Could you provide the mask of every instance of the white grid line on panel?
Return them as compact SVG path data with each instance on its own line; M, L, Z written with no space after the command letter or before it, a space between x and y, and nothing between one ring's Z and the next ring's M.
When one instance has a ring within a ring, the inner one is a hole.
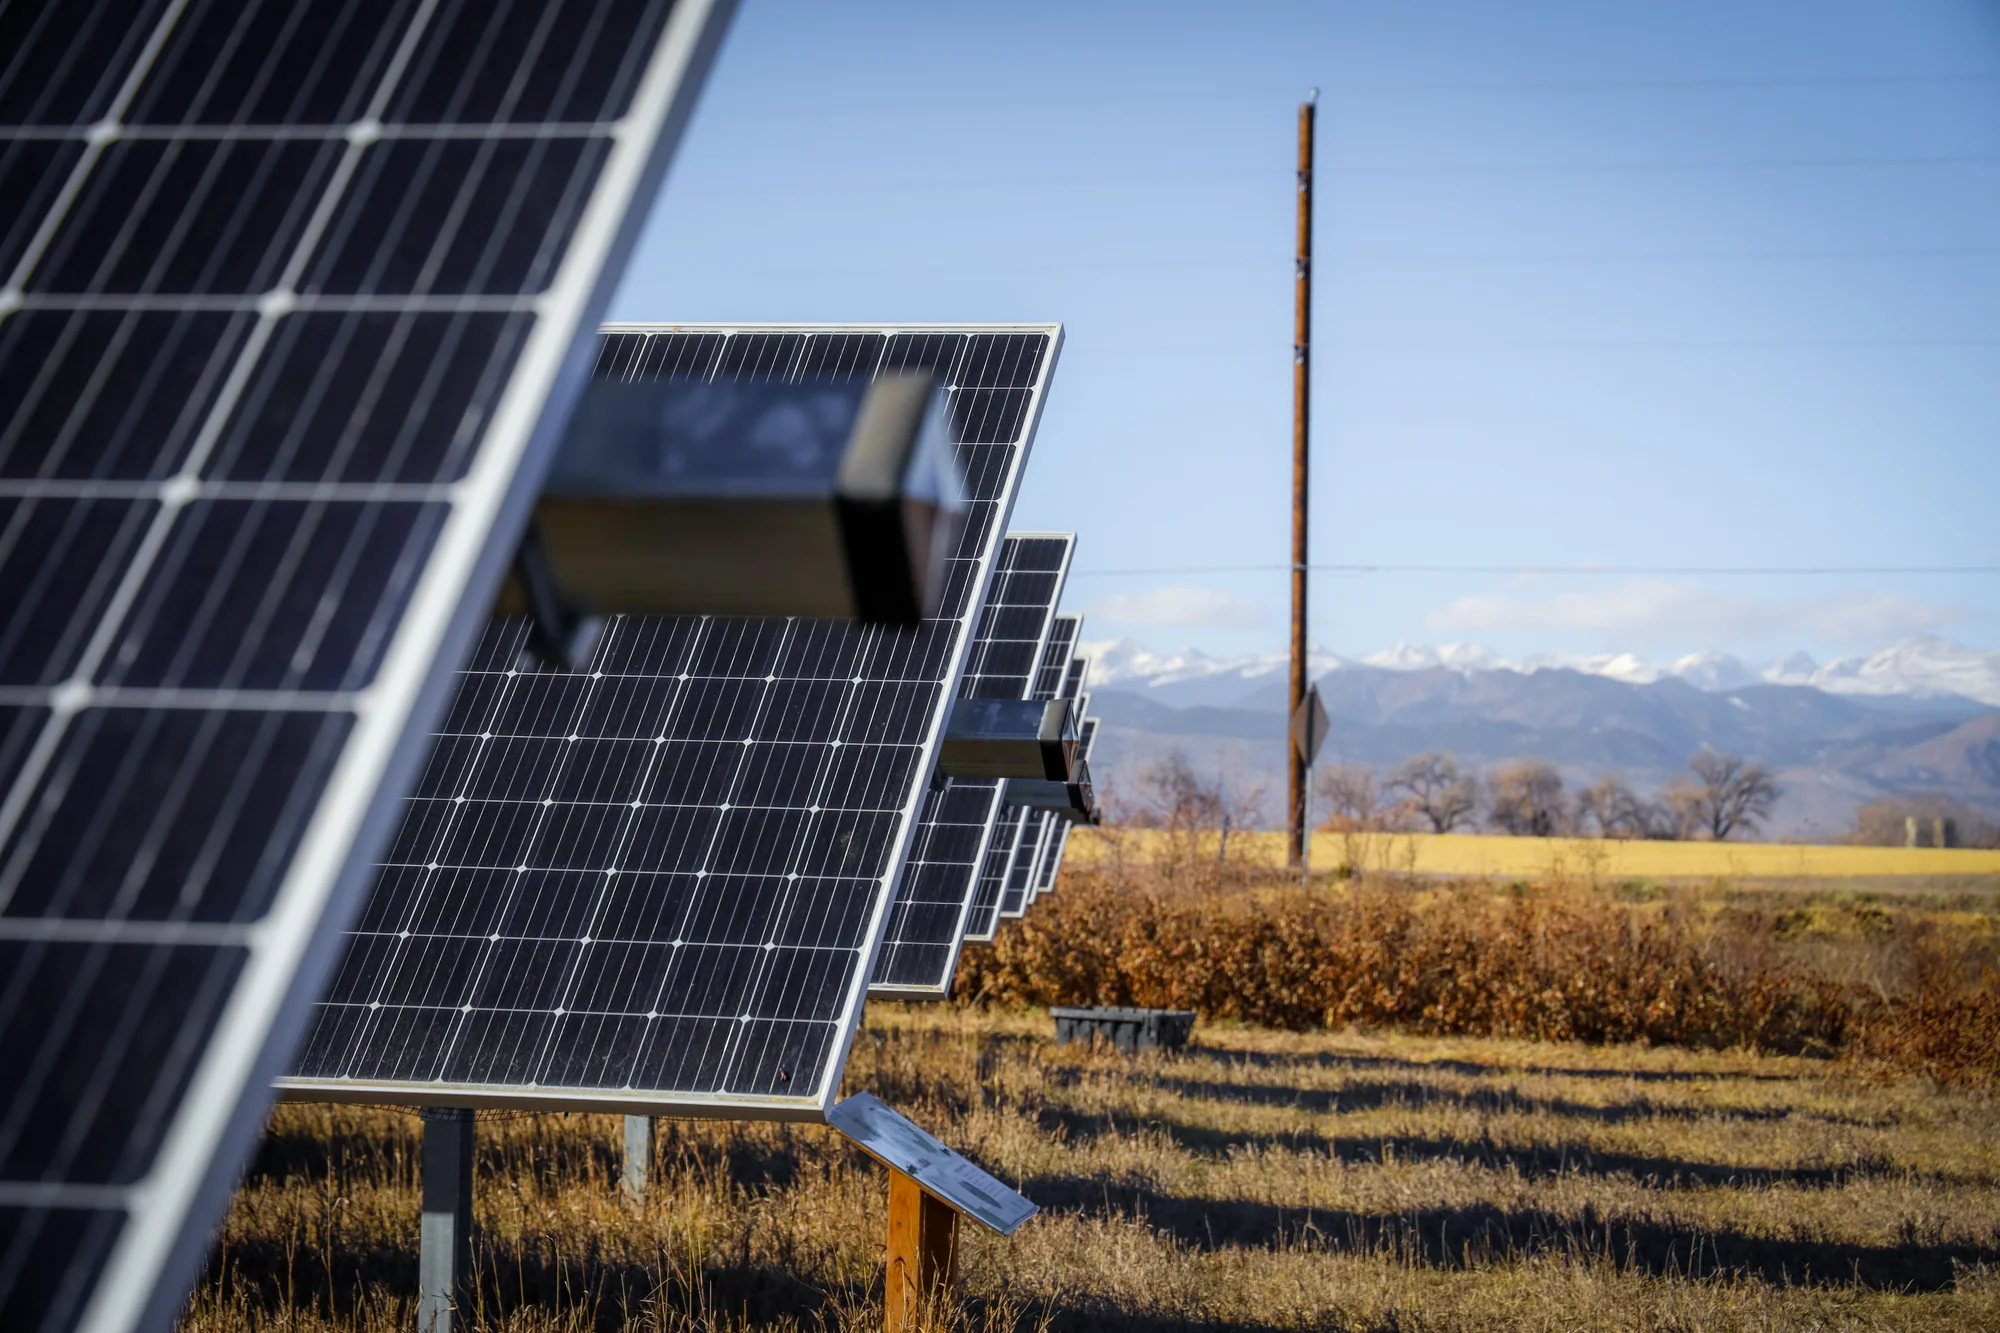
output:
M984 870L996 837L1003 836L1001 783L989 783L990 793L976 850L960 892L950 940L913 939L903 942L921 946L948 945L947 957L938 980L924 984L885 981L871 984L870 992L887 997L935 998L947 993L975 906ZM1021 697L1032 697L1052 641L1066 617L1056 612L1074 553L1075 534L1054 532L1008 533L1009 539L1034 540L1062 539L1065 544L1055 576L1055 585L1041 620L1039 633L1026 675L1020 685ZM930 864L960 864L955 862L934 862Z
M988 545L976 562L976 576L967 600L976 608L981 586L991 575L993 553L1026 456L1059 347L1059 331L1046 325L1003 328L980 325L949 329L934 328L856 329L849 326L819 326L829 332L856 332L901 334L1030 332L1046 336L1041 369L1031 388L1019 433L1011 442L1009 470L1002 482L1000 512L989 531ZM392 1100L409 1100L409 1096L396 1094L402 1084L376 1079L356 1080L337 1090L321 1079L286 1079L284 1088L294 1096L326 1095L355 1096L375 1100L387 1092ZM851 988L840 1014L831 1024L841 1041L824 1065L819 1100L830 1097L852 1036L853 1019L858 1009L859 997ZM759 1100L751 1097L733 1096L682 1103L689 1106L726 1106L746 1113L788 1115L810 1111L793 1098ZM883 876L885 883L894 879L907 852L913 811L909 806L921 798L923 783L913 783L913 801L905 806L899 820L903 831L896 836L894 854ZM520 1089L468 1086L444 1089L446 1093L462 1102L475 1098L480 1104L494 1104L495 1097L529 1096ZM865 932L859 975L865 980L865 966L880 934L886 894L876 893L869 927ZM535 1105L577 1104L578 1092L573 1089L538 1089L528 1100ZM778 332L773 329L731 326L727 329L684 327L667 328L647 327L644 332L727 333ZM955 618L961 627L951 654L951 672L955 675L969 646L963 616ZM923 746L926 752L933 750L942 715L941 699L950 693L949 681L938 705L932 705L932 726ZM619 1090L585 1090L586 1096L615 1104L632 1104L634 1096L611 1095ZM660 1106L659 1094L641 1094L649 1105ZM843 685L863 683L863 678L834 677ZM881 683L917 683L891 676ZM426 1084L426 1100L437 1100L428 1094L437 1084ZM639 331L615 326L610 331ZM568 984L572 989L578 982L573 976Z
M204 1166L238 1107L244 1071L225 1070L224 1062L255 1054L302 955L348 844L374 800L368 773L380 772L397 746L400 717L416 698L450 613L426 620L415 612L456 598L487 543L483 532L512 486L517 464L584 306L601 298L598 274L625 228L624 213L668 122L685 114L688 73L698 52L705 55L727 4L682 0L650 54L643 82L569 245L567 260L548 296L534 305L548 320L536 330L485 436L490 447L459 494L476 513L448 520L416 597L381 666L376 690L351 695L361 717L266 920L306 929L271 932L240 977L148 1178L116 1197L139 1206L172 1200L184 1205L204 1186ZM196 494L167 490L164 509L125 565L120 586L92 617L97 626L66 688L50 691L51 713L0 809L0 838L9 837L73 714L89 702L140 702L89 685L156 560L175 514ZM206 423L182 465L181 479L196 477L241 396L249 368L257 363L276 320L299 306L288 294L313 252L363 144L350 137L340 170L316 189L317 209L292 244L282 287L256 300L257 325L235 351L234 370L206 410ZM136 92L185 7L175 2L163 15L17 265L4 301L13 306L42 304L17 289L42 260L104 148L119 137L117 119ZM86 1317L87 1328L122 1328L160 1298L149 1290L168 1249L193 1242L134 1226L120 1239ZM404 33L397 64L413 53L432 5L427 1ZM210 692L201 704L236 708L249 701L231 692ZM398 81L399 67L382 77L373 109L380 110ZM131 310L139 303L101 297L105 309ZM145 923L105 923L144 934ZM200 931L170 922L187 941Z

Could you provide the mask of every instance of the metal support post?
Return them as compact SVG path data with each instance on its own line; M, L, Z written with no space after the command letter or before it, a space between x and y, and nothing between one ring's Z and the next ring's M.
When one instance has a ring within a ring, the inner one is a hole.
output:
M1314 782L1314 766L1308 761L1305 770L1302 796L1303 812L1303 830L1299 844L1299 860L1302 884L1309 886L1311 872L1310 861L1311 838L1313 829L1311 801Z
M418 1333L451 1333L464 1323L453 1316L471 1290L472 1268L471 1244L475 1113L467 1108L425 1108L421 1113L423 1128L422 1157L422 1206L420 1240Z
M890 1173L885 1292L885 1333L913 1333L929 1324L955 1289L957 1211L925 1190L915 1179L893 1168Z
M648 1193L653 1162L656 1124L654 1116L628 1115L624 1117L624 1144L623 1187L628 1196L635 1200L644 1200Z

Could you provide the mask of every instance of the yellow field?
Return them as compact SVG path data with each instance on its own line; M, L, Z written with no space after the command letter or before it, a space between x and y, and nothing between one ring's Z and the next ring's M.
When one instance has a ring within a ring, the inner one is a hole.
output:
M1311 864L1326 871L1346 864L1363 870L1463 876L1641 879L1670 878L1778 878L2000 876L2000 850L1871 847L1735 842L1669 842L1444 834L1342 834L1322 832L1312 836ZM1157 830L1078 830L1068 844L1068 855L1086 864L1123 854L1145 859L1157 853L1168 835ZM1284 839L1278 832L1231 834L1229 856L1275 866L1283 863ZM1199 834L1199 850L1213 855L1216 838Z

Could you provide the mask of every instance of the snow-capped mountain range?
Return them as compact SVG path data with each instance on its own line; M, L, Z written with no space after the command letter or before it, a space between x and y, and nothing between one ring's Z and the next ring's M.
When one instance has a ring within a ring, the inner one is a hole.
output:
M1630 654L1542 654L1511 660L1477 644L1403 645L1353 659L1316 649L1310 654L1311 677L1352 666L1411 672L1443 668L1462 673L1504 671L1527 674L1549 669L1564 669L1639 685L1675 678L1704 691L1725 692L1760 683L1812 687L1832 694L1921 697L1957 696L2000 708L2000 651L1973 650L1941 637L1908 638L1873 654L1818 663L1801 651L1775 662L1753 666L1725 653L1703 652L1659 662ZM1092 659L1090 684L1147 694L1178 706L1232 704L1249 691L1284 677L1290 660L1285 652L1216 657L1191 648L1160 654L1127 638L1086 642L1079 649Z

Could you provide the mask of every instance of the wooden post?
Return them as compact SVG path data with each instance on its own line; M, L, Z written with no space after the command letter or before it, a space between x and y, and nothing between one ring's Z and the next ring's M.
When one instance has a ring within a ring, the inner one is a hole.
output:
M885 1293L885 1328L888 1333L917 1333L926 1310L936 1310L955 1290L957 1211L924 1190L912 1177L892 1169L890 1174Z
M1316 89L1309 100L1298 107L1298 244L1295 278L1292 599L1292 633L1290 675L1290 704L1287 710L1287 866L1301 868L1305 857L1307 764L1289 736L1289 720L1305 699L1308 686L1307 638L1308 496L1312 201Z

